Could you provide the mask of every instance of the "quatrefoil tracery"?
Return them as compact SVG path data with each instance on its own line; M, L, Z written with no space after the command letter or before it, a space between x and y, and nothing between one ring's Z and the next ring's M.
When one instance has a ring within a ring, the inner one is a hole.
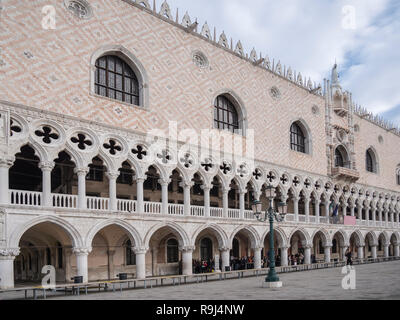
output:
M168 164L169 162L172 158L168 150L162 150L162 153L161 154L157 154L157 158L161 160L163 164Z
M71 142L77 145L80 150L84 150L88 147L92 146L93 144L93 142L87 138L85 134L80 133L75 137L71 137Z
M226 162L222 162L224 163L220 166L221 171L226 175L227 174L232 170L230 165Z
M117 153L122 151L122 147L118 144L118 142L112 139L110 139L108 143L104 143L103 146L111 155L116 155Z
M253 175L255 179L255 180L259 180L262 176L262 174L261 170L257 168L253 173Z
M207 173L209 171L213 168L213 164L211 159L210 158L206 158L208 159L205 159L205 161L201 163L201 165Z
M193 157L188 153L186 153L183 158L180 159L181 163L185 166L184 167L188 169L189 168L193 165L194 161L193 162Z
M58 140L59 138L59 137L58 133L52 131L55 129L47 126L44 126L40 129L42 130L37 130L35 131L35 135L41 138L43 138L42 141L46 144L50 144L54 141L52 140Z
M139 160L143 160L147 155L147 151L146 150L143 146L139 145L136 148L131 150L134 155L136 155L136 156Z

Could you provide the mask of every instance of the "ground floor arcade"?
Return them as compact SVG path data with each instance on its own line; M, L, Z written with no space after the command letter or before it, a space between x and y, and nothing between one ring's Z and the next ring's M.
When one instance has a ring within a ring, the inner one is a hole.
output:
M205 262L208 267L207 271L215 271L238 268L238 261L246 261L245 268L259 268L268 266L268 257L270 252L269 235L266 225L255 226L194 223L128 221L117 219L103 219L97 223L93 220L88 232L82 237L81 224L73 225L69 222L59 218L49 217L38 217L12 232L9 242L10 246L1 250L0 269L1 288L11 287L17 284L40 282L43 277L42 268L48 264L55 268L57 282L63 283L68 282L75 276L82 276L85 281L116 279L120 273L127 273L132 277L142 279L146 277L183 274L188 275L197 272L203 272L201 265ZM350 251L355 258L399 256L400 237L398 232L361 230L332 226L327 231L324 226L305 228L283 224L274 229L274 244L277 263L283 266L295 263L307 264L324 261L344 260L346 252Z

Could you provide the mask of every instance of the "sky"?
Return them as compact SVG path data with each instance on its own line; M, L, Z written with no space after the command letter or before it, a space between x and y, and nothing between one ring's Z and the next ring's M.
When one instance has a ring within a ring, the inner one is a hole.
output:
M230 0L168 0L174 17L178 7L180 20L187 10L193 22L197 17L200 30L206 20L211 30L216 26L218 37L224 31L228 38L233 37L234 46L239 39L248 53L254 48L259 53L292 68L303 75L309 77L318 84L330 76L332 67L336 61L338 65L342 87L352 93L354 102L374 113L380 115L400 126L400 0L394 0ZM158 9L163 0L157 0Z

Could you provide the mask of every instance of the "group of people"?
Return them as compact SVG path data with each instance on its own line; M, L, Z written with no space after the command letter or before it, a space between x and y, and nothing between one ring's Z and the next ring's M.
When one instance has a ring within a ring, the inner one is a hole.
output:
M232 256L230 264L231 270L239 270L254 269L254 257L250 257L234 258Z
M193 271L195 274L206 273L212 273L215 269L215 261L213 260L207 259L209 260L193 260Z

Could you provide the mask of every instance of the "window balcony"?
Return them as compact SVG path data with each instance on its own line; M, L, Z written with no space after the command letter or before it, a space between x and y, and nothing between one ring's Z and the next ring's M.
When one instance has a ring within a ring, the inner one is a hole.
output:
M341 167L336 167L332 168L332 176L337 179L341 179L350 180L354 182L360 179L360 173L357 171L353 169Z

